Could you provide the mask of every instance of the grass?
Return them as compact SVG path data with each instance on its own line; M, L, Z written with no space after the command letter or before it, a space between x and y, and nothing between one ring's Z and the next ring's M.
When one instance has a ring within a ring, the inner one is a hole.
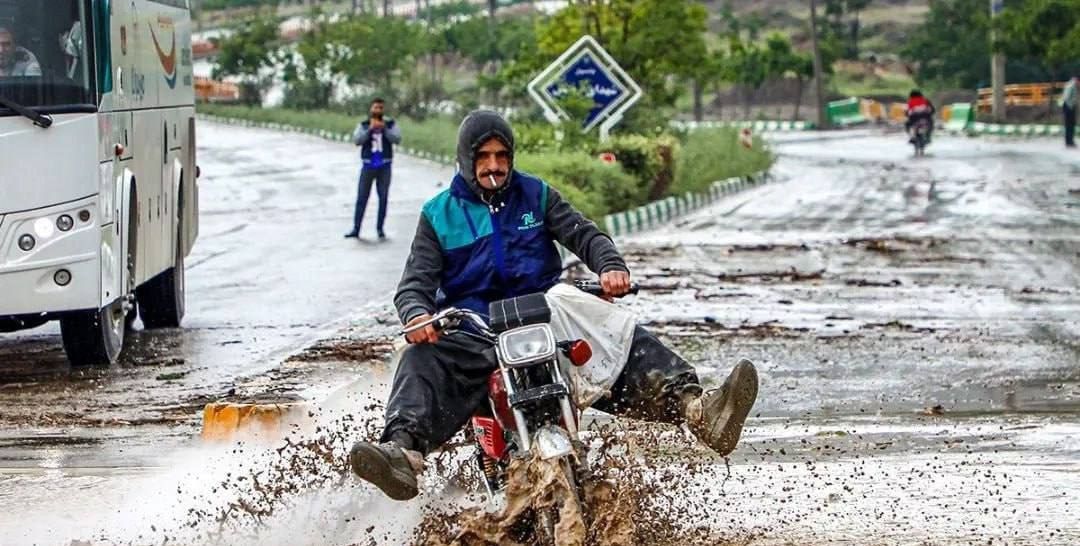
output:
M713 181L734 177L738 177L760 172L769 168L775 159L761 138L755 138L752 149L745 149L739 142L739 131L731 128L700 129L691 133L681 147L676 164L675 181L669 193L676 194L705 191Z
M862 74L838 70L834 75L830 83L832 88L836 93L847 96L895 96L899 98L906 97L911 89L918 87L912 77L905 74L893 73L867 76Z
M197 106L197 111L204 114L262 122L278 123L300 127L331 131L337 133L351 133L360 121L360 117L329 110L301 111L281 108L262 108L234 105L211 104L203 103ZM459 122L447 116L434 116L423 120L416 120L408 118L397 118L403 135L404 145L411 148L441 155L455 155L457 131Z

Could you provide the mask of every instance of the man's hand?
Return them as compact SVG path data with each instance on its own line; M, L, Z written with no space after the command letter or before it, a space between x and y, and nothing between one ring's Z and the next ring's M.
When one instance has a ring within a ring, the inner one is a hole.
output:
M628 272L622 271L609 271L600 275L600 283L604 290L606 295L610 297L620 297L627 294L630 289L630 276Z
M382 119L374 118L369 119L369 130L373 130L380 129L384 128L385 124Z
M428 343L433 344L437 342L439 338L439 333L431 324L424 328L410 333L406 335L406 340L411 344L419 344ZM433 315L425 314L411 320L405 327L407 328L413 325L418 324L431 319Z

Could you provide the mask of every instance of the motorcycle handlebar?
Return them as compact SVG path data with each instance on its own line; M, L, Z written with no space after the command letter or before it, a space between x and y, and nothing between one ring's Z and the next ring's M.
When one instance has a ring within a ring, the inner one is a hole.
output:
M596 281L577 281L573 284L579 289L587 293L600 297L604 296L605 292L601 284ZM631 283L627 295L637 295L641 287L636 283Z

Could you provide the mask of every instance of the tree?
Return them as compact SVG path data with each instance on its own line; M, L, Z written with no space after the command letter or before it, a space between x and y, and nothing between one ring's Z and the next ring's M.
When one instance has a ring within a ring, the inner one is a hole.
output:
M704 40L707 12L699 3L686 0L589 0L570 5L538 25L537 32L540 68L563 52L583 34L591 34L644 90L642 104L630 112L640 125L653 127L663 122L662 108L673 106L684 85L700 76L699 67L710 59Z
M997 39L993 46L996 51L1003 52L1013 60L1023 60L1044 68L1046 77L1057 78L1064 75L1064 71L1077 65L1080 42L1080 0L1030 0L1021 3L1007 4L1000 17L996 19Z
M784 35L775 33L768 36L764 49L761 54L767 80L768 79L794 77L798 83L797 99L795 106L794 119L798 120L802 94L805 82L813 77L813 59L809 54L796 52L792 47L790 40Z
M916 61L915 79L922 85L929 83L950 87L973 88L988 78L990 71L990 23L986 0L955 0L947 2L933 2L925 22L915 29L902 51L903 57Z
M250 104L261 104L263 95L271 82L270 75L263 72L274 64L274 52L279 40L279 22L276 17L269 15L258 15L246 24L240 26L237 31L230 35L211 39L220 52L212 75L219 79L226 76L234 77L240 79L241 101Z
M354 17L333 24L332 41L348 53L340 64L341 70L350 84L364 84L374 87L381 87L384 94L393 97L395 90L395 81L409 60L420 51L418 46L422 43L419 29L403 19L395 17L374 18Z
M823 39L832 47L845 58L852 59L858 58L859 52L858 45L859 35L861 28L859 16L861 11L870 4L870 0L825 0L825 15L828 22L823 28Z

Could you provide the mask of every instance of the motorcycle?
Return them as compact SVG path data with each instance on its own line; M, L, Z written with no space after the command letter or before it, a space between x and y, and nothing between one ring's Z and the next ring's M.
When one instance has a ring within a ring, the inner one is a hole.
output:
M930 141L930 121L927 119L920 119L913 125L911 142L914 147L916 157L920 157L925 155L925 149Z
M475 312L453 308L442 310L430 319L405 329L405 335L432 325L445 335L454 333L468 336L494 346L498 367L488 378L489 408L481 408L467 426L466 434L476 446L475 459L481 473L484 488L492 501L508 484L510 463L517 458L533 456L552 463L568 484L577 509L570 511L582 515L582 492L580 488L586 472L584 447L579 437L580 412L574 407L572 386L559 361L565 358L572 366L584 366L592 356L592 348L586 340L556 340L551 325L552 312L543 292L492 302L489 307L490 323ZM555 544L555 528L561 513L556 508L536 514L536 530L544 543ZM597 296L604 296L603 288L596 282L580 281L574 284L578 289ZM637 293L639 287L632 283L630 293Z

